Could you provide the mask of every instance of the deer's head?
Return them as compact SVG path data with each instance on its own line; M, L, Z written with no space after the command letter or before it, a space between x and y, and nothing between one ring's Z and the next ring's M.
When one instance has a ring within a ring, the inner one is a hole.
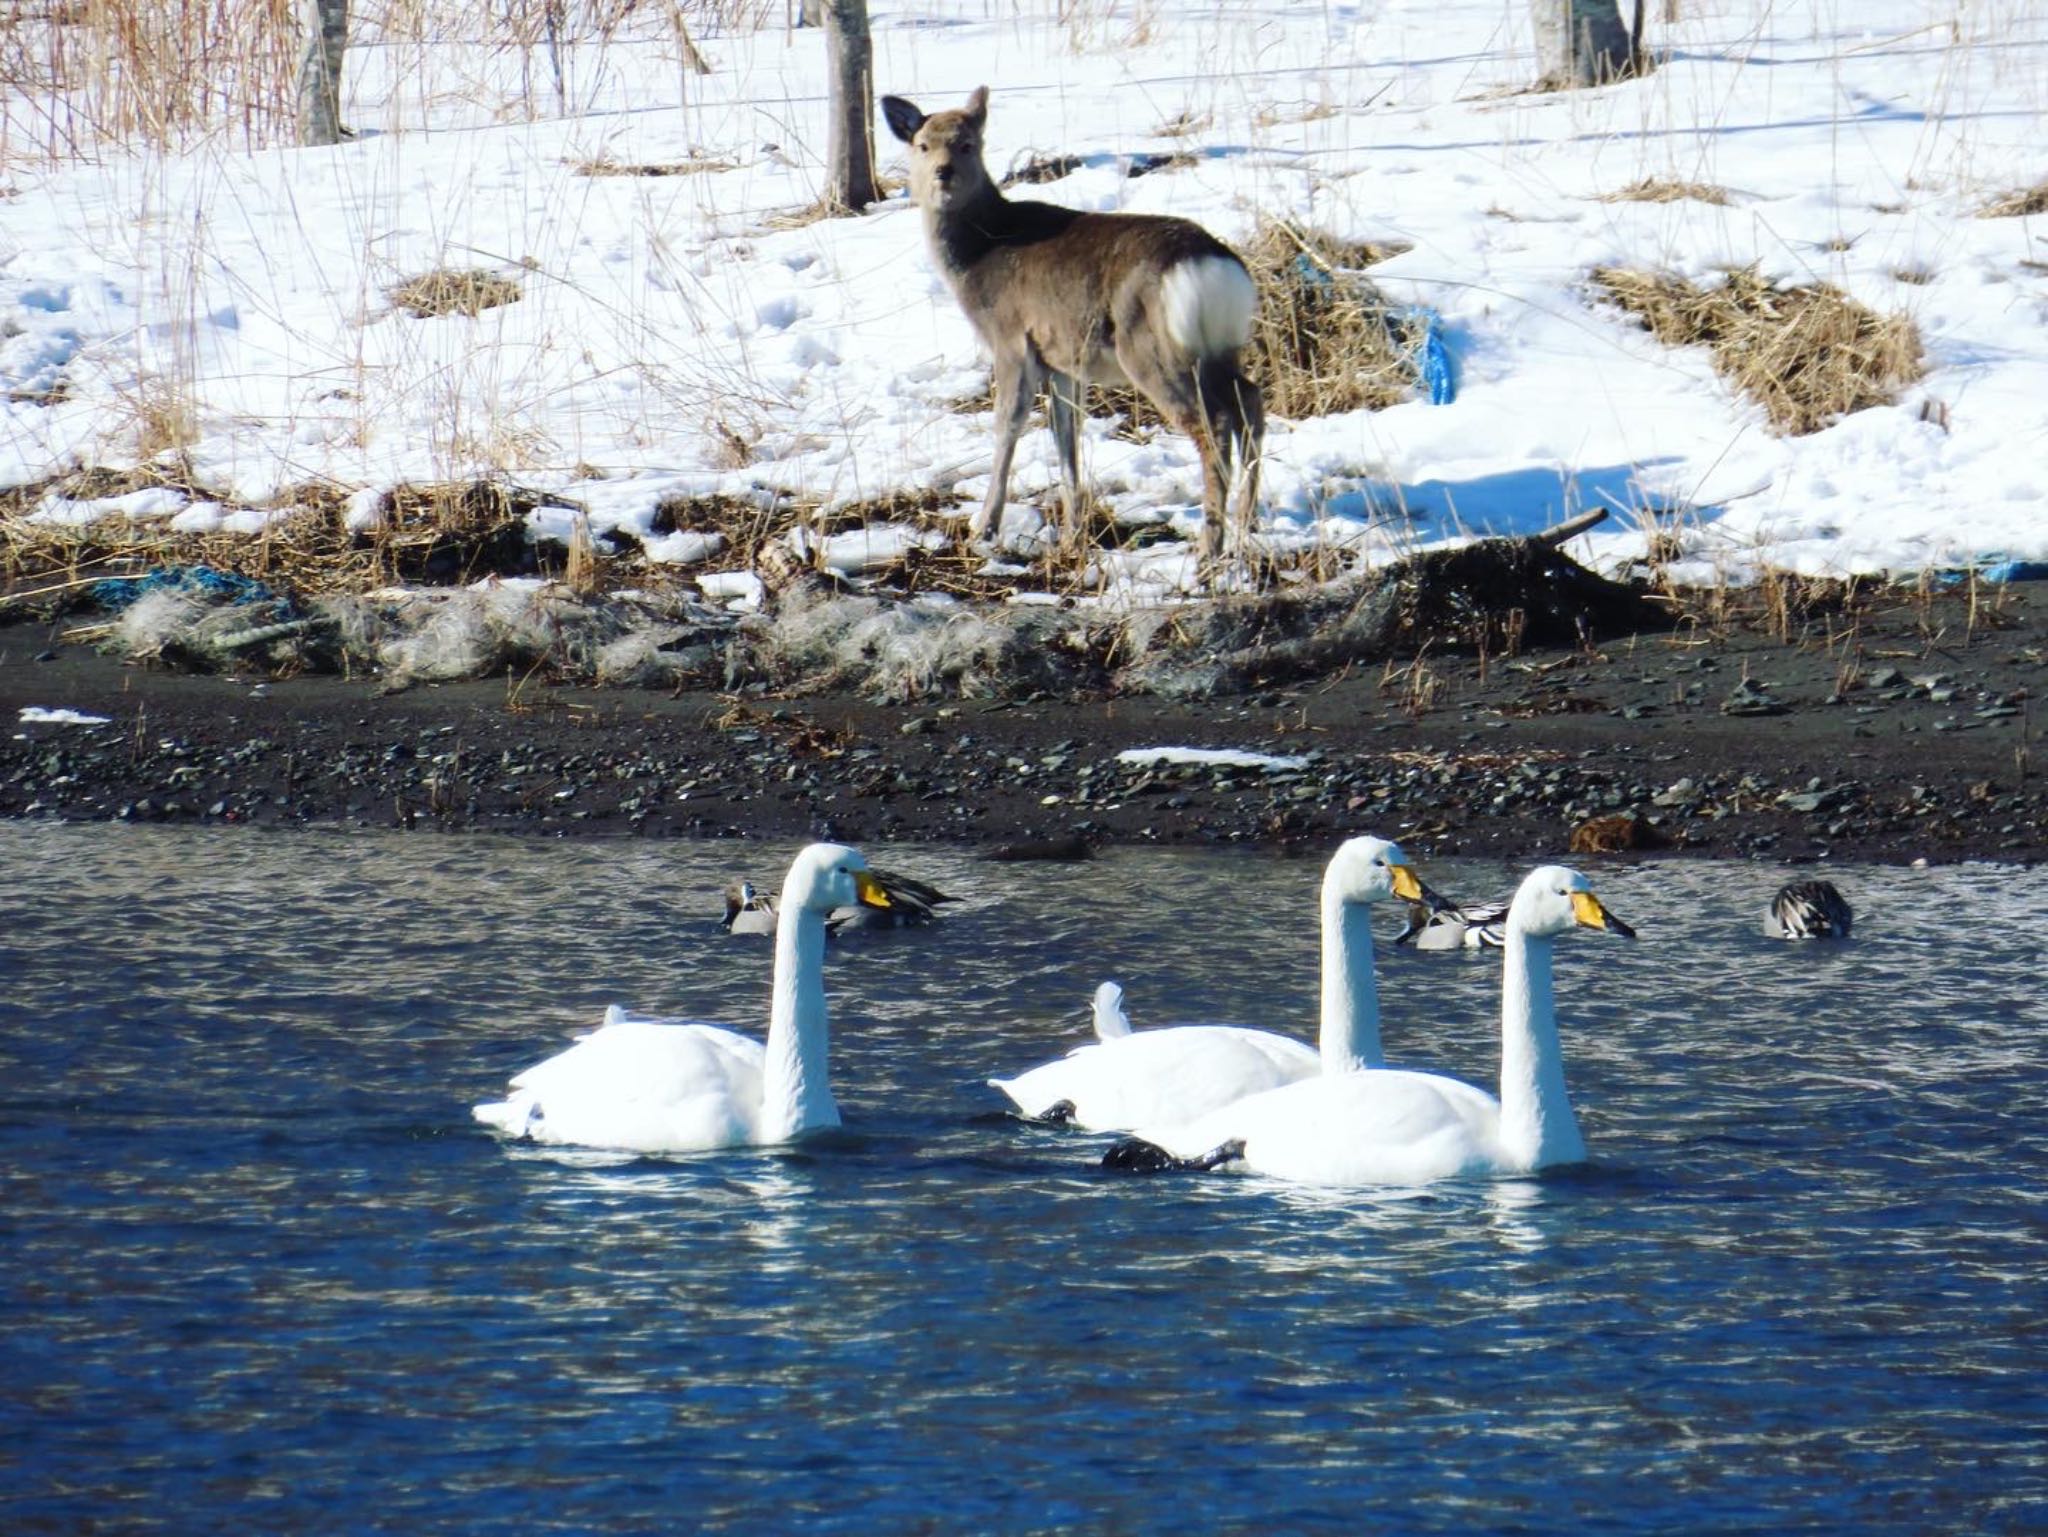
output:
M991 183L981 156L989 95L985 86L974 90L964 108L927 115L905 98L884 96L879 103L892 133L910 147L911 196L921 207L937 213L968 204L986 195Z

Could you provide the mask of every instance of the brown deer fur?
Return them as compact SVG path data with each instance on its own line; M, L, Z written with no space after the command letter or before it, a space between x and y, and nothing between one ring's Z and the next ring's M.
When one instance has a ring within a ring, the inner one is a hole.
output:
M993 358L996 444L986 501L970 523L971 539L998 535L1015 444L1039 395L1045 393L1064 483L1067 528L1077 530L1080 512L1079 421L1087 384L1134 386L1199 449L1203 476L1204 564L1223 551L1233 458L1242 466L1238 528L1248 528L1256 505L1258 460L1264 424L1261 394L1238 364L1256 313L1256 290L1243 264L1226 246L1190 220L1167 216L1084 212L1036 201L1011 201L991 179L982 158L988 89L981 87L962 109L926 114L904 98L887 96L880 102L891 131L910 147L911 195L921 209L934 259Z

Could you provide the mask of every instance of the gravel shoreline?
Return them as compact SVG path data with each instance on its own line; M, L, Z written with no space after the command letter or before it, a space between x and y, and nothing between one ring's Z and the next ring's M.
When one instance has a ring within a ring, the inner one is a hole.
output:
M2048 784L2033 772L2030 691L2048 680L2048 629L2036 589L2016 585L1988 612L1951 596L1876 603L1783 640L1752 625L1529 653L1505 662L1446 656L1224 699L940 700L900 707L839 695L766 697L549 687L536 681L447 684L382 695L375 680L198 677L144 667L61 643L26 623L0 630L0 817L249 825L332 825L565 836L834 837L870 842L935 840L1030 855L1127 842L1323 847L1336 834L1368 829L1401 837L1416 853L1525 857L1563 853L1588 818L1611 818L1603 845L1779 860L2035 861L2048 856ZM1165 747L1232 749L1302 760L1269 768L1124 763L1124 751ZM23 710L67 710L106 717L104 725L23 719Z

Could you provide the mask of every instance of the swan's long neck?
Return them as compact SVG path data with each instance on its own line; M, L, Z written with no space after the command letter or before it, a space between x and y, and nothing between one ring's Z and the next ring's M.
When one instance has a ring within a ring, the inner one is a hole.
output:
M1517 1169L1526 1170L1583 1160L1586 1151L1565 1086L1562 1053L1555 1014L1552 972L1553 944L1548 937L1535 937L1510 922L1505 946L1502 1003L1502 1051L1500 1085L1502 1154Z
M1319 1049L1325 1074L1384 1066L1374 968L1374 953L1368 906L1344 901L1326 885L1321 898L1321 980Z
M772 1001L763 1075L762 1140L768 1143L787 1141L813 1129L839 1125L840 1117L830 1091L827 1062L829 1032L823 981L824 915L788 901L786 892L777 929Z

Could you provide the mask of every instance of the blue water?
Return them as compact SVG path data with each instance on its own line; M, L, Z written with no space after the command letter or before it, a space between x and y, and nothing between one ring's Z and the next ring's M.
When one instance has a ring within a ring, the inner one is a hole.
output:
M1767 943L1754 923L1775 871L1691 862L1598 871L1599 893L1643 938L1564 941L1558 968L1571 1085L1593 1162L1539 1179L1398 1193L1309 1193L1244 1178L1124 1180L1091 1167L1106 1139L1019 1125L981 1083L1083 1039L1092 984L1117 975L1136 1023L1228 1016L1311 1028L1316 865L1270 858L1126 853L1081 868L987 865L923 847L868 852L966 898L931 936L869 936L835 946L833 1076L848 1128L798 1150L631 1162L503 1148L466 1111L614 1002L751 1023L765 1014L767 947L714 931L715 889L733 874L775 882L787 847L597 844L0 825L0 1529L315 1532L2017 1531L2048 1528L2048 1150L2040 963L2048 874L1993 869L1836 871L1861 920L1846 949ZM1491 1083L1495 960L1381 953L1390 1054ZM1426 865L1432 881L1476 898L1508 887L1498 867Z

